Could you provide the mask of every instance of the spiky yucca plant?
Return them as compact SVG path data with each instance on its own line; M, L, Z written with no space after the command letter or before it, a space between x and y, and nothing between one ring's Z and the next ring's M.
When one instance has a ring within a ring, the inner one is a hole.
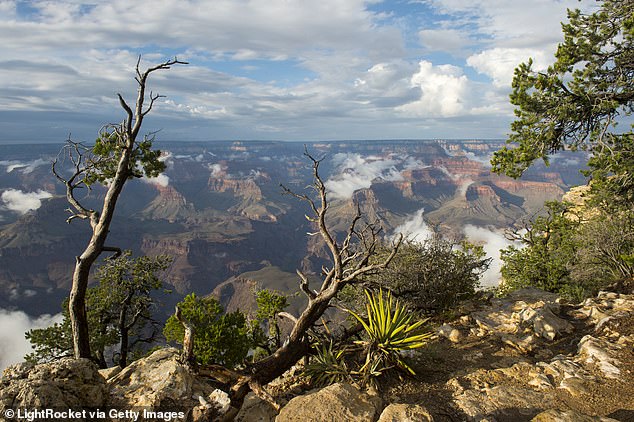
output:
M304 374L309 377L313 384L319 386L324 386L350 379L350 374L344 358L346 351L345 349L335 350L332 342L319 345L315 345L316 353L311 359L309 363L304 370Z
M394 300L390 292L385 295L381 289L377 294L366 291L367 303L366 302L367 318L363 318L353 311L349 311L362 325L368 336L368 340L355 342L364 347L366 355L365 363L358 372L366 382L393 367L399 367L414 375L414 370L403 360L402 351L416 349L424 346L433 334L424 330L423 325L428 319L414 321L414 315L402 304L398 300Z

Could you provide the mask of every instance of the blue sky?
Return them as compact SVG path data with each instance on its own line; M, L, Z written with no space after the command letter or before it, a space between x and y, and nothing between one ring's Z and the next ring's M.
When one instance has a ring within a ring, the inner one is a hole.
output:
M112 0L103 2L63 1L0 1L0 142L62 142L70 134L77 140L92 140L102 124L119 121L123 116L115 97L118 91L132 102L136 89L132 73L139 53L145 66L175 56L191 64L154 75L149 88L166 96L147 119L146 130L160 130L160 140L272 139L295 140L426 138L505 138L514 112L507 99L514 67L531 56L539 69L548 65L561 38L560 22L566 18L566 8L592 8L592 0L391 0L224 0L202 1L165 0L146 2Z

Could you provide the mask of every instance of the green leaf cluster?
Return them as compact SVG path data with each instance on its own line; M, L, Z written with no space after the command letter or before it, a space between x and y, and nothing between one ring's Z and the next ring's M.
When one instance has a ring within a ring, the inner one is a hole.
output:
M145 339L143 333L148 334L152 339L153 326L151 316L156 301L151 297L152 292L164 287L159 275L167 269L171 263L171 257L165 256L131 258L131 251L125 251L120 257L106 260L96 271L97 284L87 289L86 302L90 344L94 360L102 367L109 366L106 356L106 349L119 345L118 352L113 356L116 364L122 353L134 352L136 347ZM60 357L71 356L73 351L72 334L68 306L68 298L62 304L63 321L45 329L33 329L26 333L26 337L30 342L34 350L24 358L29 362L47 362Z
M91 150L90 164L85 175L85 184L90 185L96 182L103 183L113 178L116 174L123 151L127 148L127 135L122 125L108 125L102 129ZM165 163L159 159L162 151L152 149L154 138L146 136L142 141L135 141L126 171L127 179L146 177L152 178L157 176L165 170Z
M548 156L558 151L583 149L589 151L592 157L588 163L592 177L609 186L631 202L634 185L632 178L634 161L631 130L618 130L617 125L622 117L631 115L634 105L634 0L603 0L595 13L583 14L578 10L568 11L568 22L562 25L564 41L558 46L555 63L542 72L534 71L532 59L518 66L515 71L510 99L515 106L516 119L511 126L512 131L507 142L514 145L496 152L492 159L493 171L518 178L537 158L548 162Z
M304 375L308 377L313 385L318 386L326 386L338 382L352 379L351 372L346 362L346 355L347 351L345 348L337 350L332 341L321 344L315 345L316 353L310 359L304 370Z
M569 204L553 201L546 204L546 214L536 217L530 224L528 231L521 236L522 247L511 246L501 252L501 258L504 263L501 273L504 280L501 290L506 292L525 287L535 287L546 291L564 294L576 290L571 287L574 283L570 276L570 265L574 262L577 246L573 236L580 221L576 218L570 218L570 208Z
M347 310L363 329L362 339L350 344L343 344L336 347L331 340L314 345L315 352L304 372L315 385L323 385L344 380L358 381L364 385L375 382L377 378L393 370L399 369L413 375L414 371L405 360L403 352L420 348L426 345L432 333L425 330L426 319L420 319L406 306L393 298L392 293L365 291L366 300L365 307L367 315L364 316L351 310Z
M265 325L268 327L268 336L260 336L259 341L259 345L263 348L270 354L273 349L278 349L281 345L281 335L280 328L278 323L277 314L285 310L289 305L287 296L268 289L262 289L255 292L255 296L257 307L255 318L253 324L258 327ZM256 337L258 333L254 331Z
M229 367L236 367L243 363L250 349L254 346L251 334L251 327L248 323L245 315L239 311L225 314L223 308L215 297L199 297L192 293L177 305L180 309L183 317L194 327L194 354L197 361L201 364L217 364ZM175 316L171 316L166 322L163 333L168 341L175 341L182 344L185 329Z
M504 280L499 290L503 293L525 287L534 287L559 294L570 301L577 302L594 295L601 289L616 284L629 283L634 277L634 216L627 211L609 215L598 208L580 209L568 203L554 201L546 203L546 214L532 220L520 238L523 247L510 247L502 251L501 257L504 263L501 272Z
M455 306L460 302L473 296L479 287L481 275L488 269L490 262L485 256L483 248L465 241L457 242L442 237L439 233L435 234L422 242L404 242L388 268L375 275L368 276L365 281L367 287L375 291L381 289L388 290L411 309L430 315L439 314ZM342 299L353 304L361 296L360 292L351 292L349 288ZM382 245L374 258L379 262L389 254L389 249Z
M366 353L366 360L359 372L367 376L373 376L395 366L404 369L414 375L412 368L406 364L401 355L400 351L422 348L426 343L433 333L423 330L423 325L427 320L414 320L414 315L404 306L398 300L394 301L391 292L386 295L381 290L377 293L366 291L367 303L366 302L367 317L364 318L352 311L348 311L363 327L368 339L356 342L363 345Z

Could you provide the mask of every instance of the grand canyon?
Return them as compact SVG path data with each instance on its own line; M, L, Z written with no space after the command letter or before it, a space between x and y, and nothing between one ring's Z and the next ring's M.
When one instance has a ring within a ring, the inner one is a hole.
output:
M165 283L174 293L165 296L166 304L174 303L191 291L203 295L215 292L229 308L249 306L245 288L271 288L291 294L296 291L295 269L317 274L326 255L318 236L308 236L312 229L305 218L306 204L282 193L280 183L301 194L312 183L310 163L303 155L305 151L322 160L320 170L331 199L328 223L336 230L343 230L358 205L367 220L379 222L387 239L399 232L420 240L434 227L449 236L462 237L484 245L488 254L494 258L506 244L502 232L540 212L545 200L558 199L569 187L583 182L576 155L557 155L548 168L539 164L518 180L490 173L489 155L502 146L502 142L475 140L413 140L409 141L347 141L314 143L237 141L198 143L177 142L157 144L168 169L155 179L135 179L126 185L109 237L112 244L139 254L173 256L173 264L166 275ZM31 316L59 313L61 300L68 294L74 259L85 243L89 231L82 221L65 222L67 204L62 185L52 176L50 164L56 158L62 145L0 145L0 284L7 294L0 298L0 309L23 311ZM84 196L87 203L99 201L103 192L98 186ZM483 285L495 285L498 281L495 262ZM63 156L57 160L64 166Z

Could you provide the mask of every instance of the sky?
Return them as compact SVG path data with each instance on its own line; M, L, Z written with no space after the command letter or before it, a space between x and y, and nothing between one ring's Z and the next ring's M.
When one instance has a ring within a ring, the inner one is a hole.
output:
M591 8L592 0L366 0L215 0L211 1L161 0L134 3L128 0L91 1L0 1L0 142L62 142L69 137L84 141L93 140L102 124L122 121L124 114L117 101L117 92L132 104L136 95L134 68L140 55L142 68L175 57L190 63L151 75L149 90L163 95L145 122L145 131L159 130L159 140L233 140L239 139L306 140L462 138L505 138L514 112L508 100L514 67L532 56L538 70L551 64L568 8Z

